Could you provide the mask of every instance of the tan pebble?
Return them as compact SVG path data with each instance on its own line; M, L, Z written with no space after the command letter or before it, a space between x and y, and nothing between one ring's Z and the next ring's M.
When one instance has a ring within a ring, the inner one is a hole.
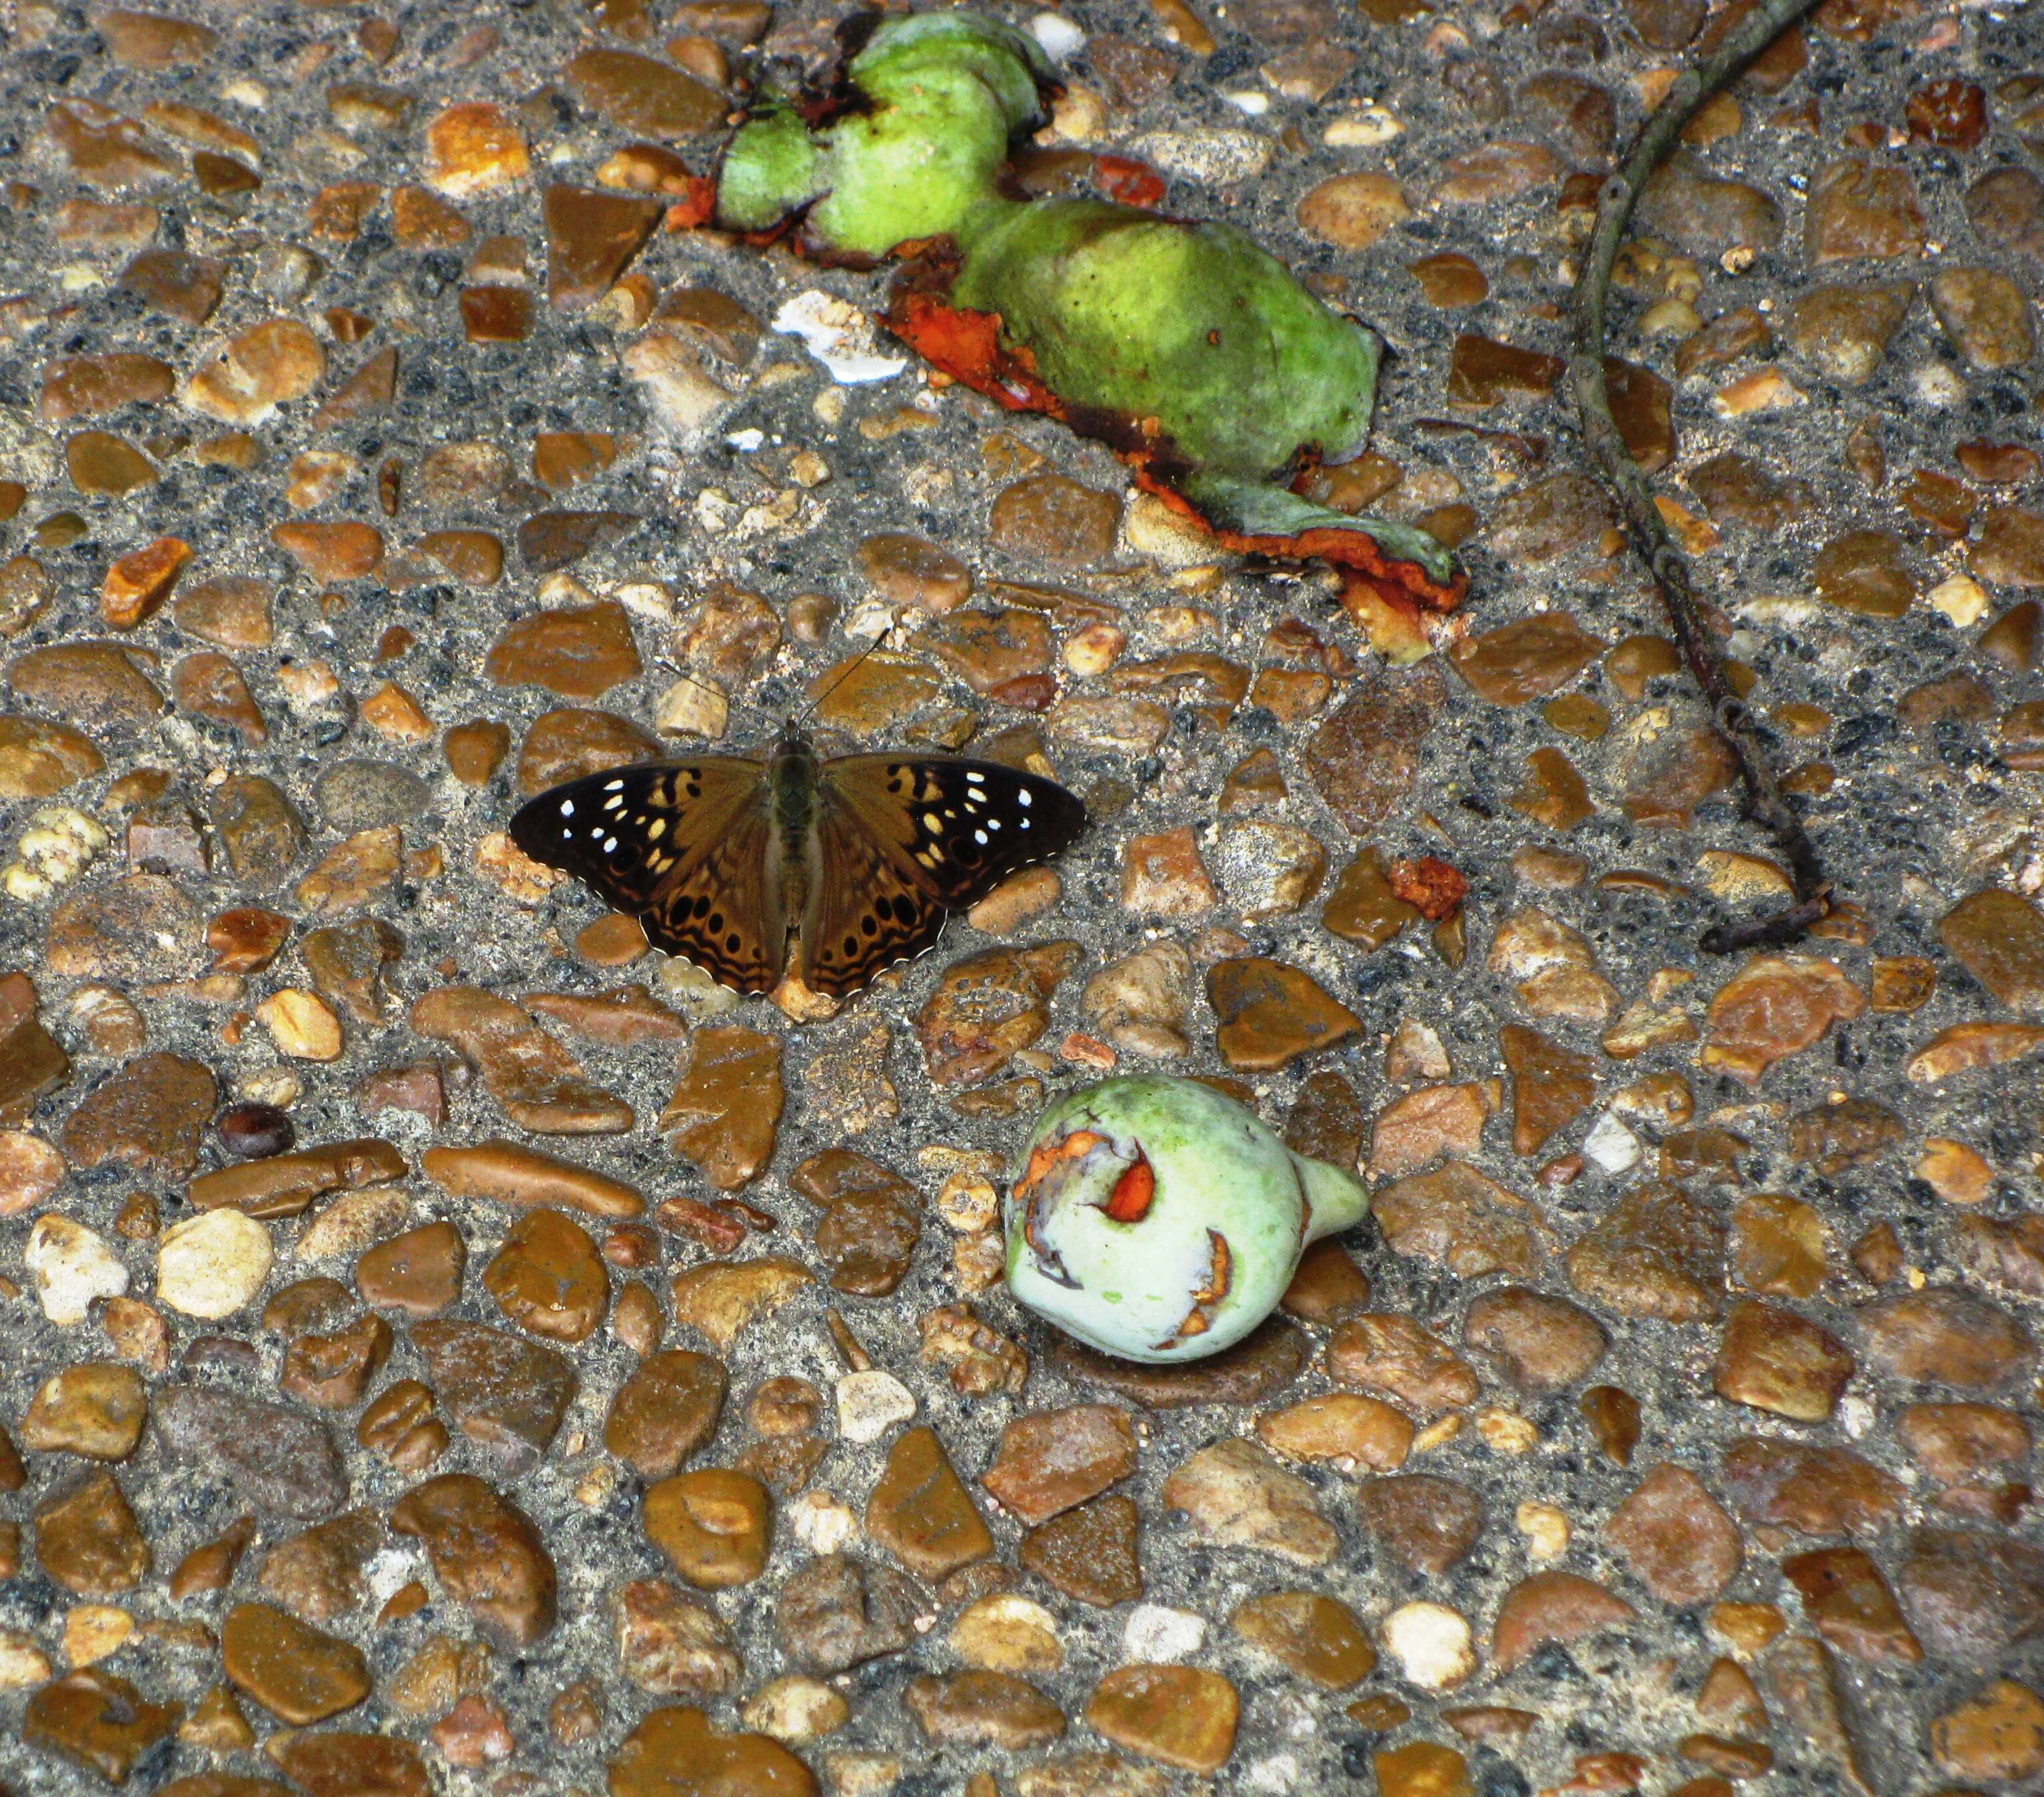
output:
M165 1232L159 1246L157 1296L166 1306L186 1314L213 1321L233 1314L256 1295L267 1275L274 1254L269 1231L262 1223L229 1206L191 1217Z
M115 1606L86 1603L75 1606L64 1615L63 1653L66 1663L73 1667L89 1665L110 1657L136 1633L136 1621L130 1612Z
M287 987L272 994L257 1006L256 1015L282 1053L297 1058L321 1061L336 1060L344 1051L344 1042L339 1020L329 1006L314 993Z
M396 683L385 681L373 689L361 701L360 710L363 719L386 740L401 744L429 741L436 733L433 723L417 700Z
M1762 411L1782 409L1807 404L1808 394L1779 371L1768 367L1735 379L1719 391L1712 398L1713 408L1720 417L1737 418Z
M1991 1195L1996 1178L1992 1164L1973 1148L1949 1137L1928 1137L1911 1170L1947 1202L1965 1206L1980 1203Z
M740 1714L745 1727L793 1746L805 1745L836 1733L850 1720L850 1707L844 1698L824 1682L804 1675L786 1675L770 1680L745 1702Z
M64 1164L57 1150L38 1137L21 1130L0 1131L0 1218L13 1215L38 1204L54 1191L63 1176Z
M449 107L437 115L427 127L427 167L431 186L454 198L493 190L517 183L528 172L529 161L525 144L515 125L500 108L486 102L472 102Z
M968 1605L954 1623L949 1637L951 1647L971 1667L1012 1673L1052 1672L1062 1668L1064 1657L1055 1616L1041 1604L1014 1592L997 1592Z
M1527 1544L1529 1557L1539 1562L1558 1559L1567 1551L1571 1532L1566 1513L1553 1505L1530 1501L1520 1503L1515 1514L1516 1524Z
M23 1632L0 1630L0 1691L15 1691L36 1688L48 1683L53 1669L47 1656L35 1643L32 1637Z
M1519 1413L1494 1406L1487 1406L1476 1412L1474 1420L1479 1435L1494 1452L1514 1456L1528 1453L1538 1445L1539 1438L1538 1426Z
M2025 1685L2004 1677L1996 1680L1932 1722L1929 1732L1931 1752L1940 1769L1948 1776L1983 1781L2025 1781L2044 1770L2044 1698Z

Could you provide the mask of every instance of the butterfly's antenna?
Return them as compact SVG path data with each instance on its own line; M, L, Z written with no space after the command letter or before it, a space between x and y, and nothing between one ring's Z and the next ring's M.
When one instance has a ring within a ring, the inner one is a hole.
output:
M864 661L892 634L896 626L891 621L852 661L843 669L824 691L817 694L804 709L789 721L786 728L791 730L804 721L826 699L857 671Z
M678 670L675 677L678 683L692 685L728 702L731 696L713 683L694 676L684 670Z

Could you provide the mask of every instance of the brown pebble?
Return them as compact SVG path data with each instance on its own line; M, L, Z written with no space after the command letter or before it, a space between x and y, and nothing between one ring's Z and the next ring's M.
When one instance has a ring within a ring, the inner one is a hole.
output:
M178 1704L152 1703L129 1680L95 1667L73 1672L40 1687L29 1699L21 1722L21 1737L28 1745L53 1751L117 1785L125 1782L139 1760L171 1733L181 1714Z
M1107 1406L1082 1405L1017 1418L1006 1426L993 1463L981 1480L1005 1507L1032 1527L1096 1496L1136 1469L1136 1439L1126 1413Z
M1439 1573L1462 1559L1477 1544L1485 1522L1485 1506L1477 1494L1458 1481L1429 1474L1404 1474L1365 1481L1357 1491L1358 1515L1365 1530L1398 1563L1423 1572Z
M862 575L877 595L889 602L935 614L954 610L970 595L974 581L970 571L953 555L920 538L901 533L885 533L865 538L857 547L856 556Z
M920 1426L897 1437L866 1508L866 1531L878 1543L895 1554L912 1572L927 1579L938 1579L993 1553L993 1541L932 1428Z
M609 1305L609 1289L607 1270L589 1233L556 1211L534 1208L514 1218L502 1245L482 1274L482 1285L518 1326L546 1340L571 1344L586 1339L598 1326Z
M763 1571L770 1545L772 1500L763 1486L744 1473L723 1468L704 1468L665 1478L647 1489L644 1503L646 1533L687 1582L698 1588L721 1589L748 1583Z
M1665 1464L1651 1468L1607 1521L1602 1533L1647 1588L1662 1601L1680 1606L1694 1605L1718 1595L1736 1574L1743 1556L1737 1525L1697 1477L1686 1468Z
M1603 1359L1608 1346L1606 1333L1592 1315L1565 1300L1516 1287L1485 1293L1471 1303L1464 1319L1464 1343L1493 1356L1511 1383L1529 1392L1546 1394L1581 1382Z
M108 1361L89 1361L61 1369L37 1387L20 1422L21 1444L35 1452L74 1453L89 1459L116 1462L127 1459L138 1445L146 1418L146 1395L140 1375L133 1368Z
M434 1318L413 1325L410 1340L426 1360L433 1390L464 1435L506 1476L515 1477L529 1471L550 1445L575 1394L578 1381L574 1364L550 1347L475 1323Z
M715 1433L728 1385L724 1364L712 1356L690 1350L675 1349L648 1355L620 1385L604 1426L604 1446L644 1480L656 1480L668 1478Z
M481 1633L506 1649L528 1648L551 1630L555 1616L555 1569L539 1532L525 1514L477 1477L450 1473L413 1487L390 1510L390 1526L398 1533L421 1539L438 1580L451 1599L465 1607Z
M773 1154L784 1097L781 1044L777 1038L736 1025L718 1025L697 1031L688 1067L680 1075L658 1126L674 1132L670 1139L675 1152L696 1166L711 1185L723 1191L735 1191L757 1177Z
M396 1310L409 1317L431 1317L448 1307L459 1295L467 1254L459 1230L451 1222L439 1222L399 1233L364 1252L354 1268L356 1288L365 1304Z
M1133 1500L1112 1493L1064 1512L1024 1535L1017 1553L1020 1565L1066 1596L1096 1607L1108 1608L1141 1598L1145 1589L1139 1557L1139 1514Z
M1170 1766L1204 1775L1217 1772L1232 1753L1240 1705L1235 1686L1216 1672L1189 1667L1133 1664L1112 1671L1101 1680L1085 1708L1087 1724L1118 1746Z
M600 1218L630 1219L644 1213L644 1197L631 1186L539 1151L506 1141L490 1141L471 1147L436 1146L425 1152L421 1169L441 1189L454 1198L487 1200L525 1206L559 1206Z
M478 987L458 984L439 987L413 1002L409 1011L410 1026L420 1034L449 1043L479 1069L491 1095L515 1124L541 1133L614 1133L630 1129L634 1118L628 1106L586 1078L578 1062L554 1037L540 1029L524 1009Z
M1354 1683L1373 1671L1377 1659L1358 1618L1347 1605L1319 1592L1282 1590L1247 1599L1229 1618L1233 1630L1251 1644L1275 1657L1295 1675L1325 1689L1340 1690Z
M284 1611L267 1604L244 1603L230 1607L221 1623L221 1654L226 1675L236 1687L288 1723L301 1726L321 1721L354 1707L369 1695L372 1683L365 1658L353 1645L315 1630Z
M1571 1573L1549 1571L1523 1578L1505 1594L1493 1633L1492 1661L1501 1672L1516 1669L1541 1647L1551 1644L1565 1645L1585 1636L1633 1619L1636 1614L1631 1604L1589 1579Z
M1814 1322L1774 1306L1746 1301L1735 1306L1724 1326L1714 1376L1714 1388L1727 1399L1804 1422L1821 1422L1830 1416L1854 1369L1854 1356L1834 1337Z
M133 1588L149 1573L153 1557L125 1494L111 1473L102 1471L64 1486L44 1499L35 1514L34 1529L36 1558L44 1574L78 1598L109 1599Z
M1855 1547L1834 1547L1797 1555L1782 1562L1782 1572L1801 1596L1805 1617L1828 1645L1847 1656L1868 1662L1912 1664L1923 1659L1923 1649L1905 1622L1879 1569L1865 1552Z
M721 1734L699 1709L667 1706L650 1711L625 1738L609 1765L611 1797L667 1797L686 1791L772 1793L772 1797L816 1797L818 1785L807 1767L784 1746L760 1734Z

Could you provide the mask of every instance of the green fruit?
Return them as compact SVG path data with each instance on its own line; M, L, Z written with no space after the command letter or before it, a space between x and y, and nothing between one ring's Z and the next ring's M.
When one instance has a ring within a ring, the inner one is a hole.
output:
M1411 526L1320 507L1288 491L1302 460L1342 460L1359 452L1367 439L1381 346L1373 333L1308 292L1283 264L1231 225L1175 220L1108 201L1063 198L1020 202L1001 191L1012 137L1039 117L1050 67L1034 39L976 13L930 13L883 23L843 72L858 100L813 126L787 101L768 98L728 145L717 181L717 217L727 228L766 232L799 213L801 243L840 260L877 261L906 244L948 238L959 255L946 306L998 318L1001 348L1031 369L1076 429L1108 439L1195 506L1210 525L1268 547L1316 533L1309 552L1373 568L1385 558L1415 565L1443 590L1455 580L1451 556L1434 538Z
M882 25L845 72L867 104L813 131L786 106L773 102L741 127L728 148L718 182L718 220L729 227L764 231L801 206L815 202L803 226L808 239L836 253L878 260L903 242L955 232L969 210L995 193L1012 133L1039 116L1039 83L1049 66L1033 38L970 13L928 13Z
M1158 1364L1209 1356L1241 1339L1272 1313L1310 1242L1354 1226L1368 1210L1368 1192L1349 1172L1294 1153L1249 1110L1198 1082L1161 1076L1114 1078L1059 1100L1044 1113L1019 1162L1004 1210L1008 1285L1019 1301L1086 1343L1121 1358Z

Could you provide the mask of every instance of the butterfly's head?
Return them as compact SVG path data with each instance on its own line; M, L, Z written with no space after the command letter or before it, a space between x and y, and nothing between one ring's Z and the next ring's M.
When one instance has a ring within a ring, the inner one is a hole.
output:
M783 721L777 739L774 752L776 756L802 756L812 753L812 746L807 733L801 729L799 719L791 718Z

